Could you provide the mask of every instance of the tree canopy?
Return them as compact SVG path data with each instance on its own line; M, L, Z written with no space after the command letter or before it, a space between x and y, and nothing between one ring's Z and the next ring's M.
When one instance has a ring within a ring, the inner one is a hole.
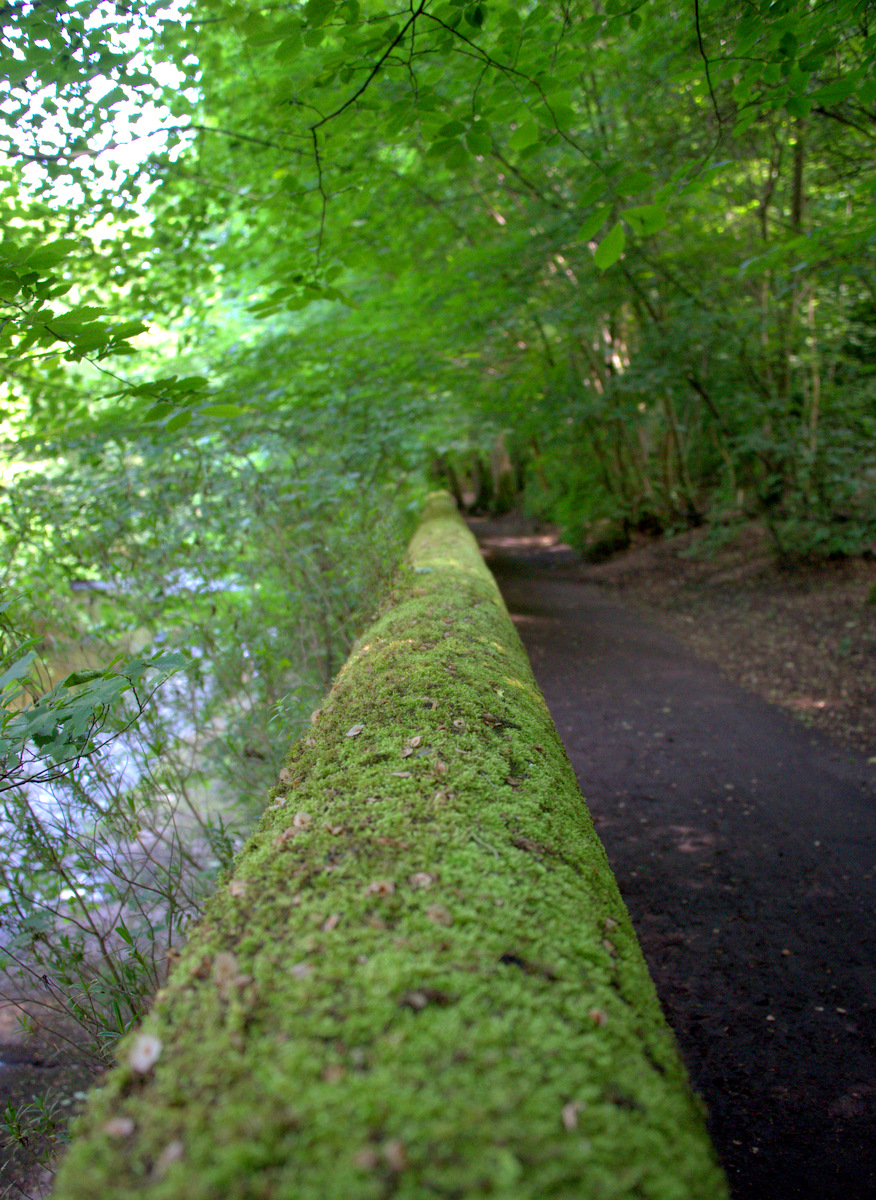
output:
M872 323L874 44L866 0L661 3L613 0L531 5L432 0L395 7L355 0L258 5L234 2L51 5L39 1L6 7L4 21L2 336L10 428L43 437L174 436L176 448L221 429L262 424L308 445L339 432L353 455L390 472L418 469L432 453L461 452L505 430L533 506L563 520L574 537L596 516L665 526L737 511L766 517L780 552L856 549L872 535Z
M600 518L623 531L753 515L765 519L779 554L855 552L873 538L874 333L872 165L876 88L870 6L863 1L658 4L614 0L532 5L425 0L397 8L352 0L260 5L231 2L56 5L38 0L4 8L0 294L4 426L14 461L50 458L87 485L100 471L116 483L137 462L189 463L195 454L216 463L242 447L275 465L295 450L334 468L368 483L423 477L427 467L471 483L494 440L532 509L559 519L574 539ZM87 565L88 547L70 547L68 568Z

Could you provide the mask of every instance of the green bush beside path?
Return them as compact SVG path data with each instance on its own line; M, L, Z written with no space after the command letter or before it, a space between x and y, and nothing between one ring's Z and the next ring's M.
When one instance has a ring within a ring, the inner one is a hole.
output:
M119 1063L93 1097L57 1177L55 1200L367 1200L496 1196L508 1200L640 1198L722 1200L726 1187L611 871L578 790L575 778L494 581L448 496L433 496L409 550L410 564L382 614L354 650L305 737L294 746L261 823L236 860L233 876L212 899L143 1028L120 1044Z

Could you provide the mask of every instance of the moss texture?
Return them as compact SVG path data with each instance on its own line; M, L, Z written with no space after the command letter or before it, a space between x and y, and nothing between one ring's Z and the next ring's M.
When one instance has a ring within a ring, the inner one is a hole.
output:
M118 1066L94 1094L56 1180L55 1200L180 1200L372 1200L433 1197L721 1199L727 1190L616 885L560 741L493 580L448 495L432 497L409 551L410 565L385 611L354 650L305 737L293 747L260 825L237 859L232 879L214 896L142 1031L121 1043Z

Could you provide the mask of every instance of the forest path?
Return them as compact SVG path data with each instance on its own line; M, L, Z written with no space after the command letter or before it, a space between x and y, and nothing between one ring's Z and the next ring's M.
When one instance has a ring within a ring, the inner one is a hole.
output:
M876 972L873 913L876 895L876 769L864 757L836 747L764 701L738 688L642 614L593 585L565 577L572 553L553 553L533 540L497 538L501 525L472 521L524 643L626 900L664 1007L696 1086L710 1111L710 1128L737 1200L872 1200L876 1193Z

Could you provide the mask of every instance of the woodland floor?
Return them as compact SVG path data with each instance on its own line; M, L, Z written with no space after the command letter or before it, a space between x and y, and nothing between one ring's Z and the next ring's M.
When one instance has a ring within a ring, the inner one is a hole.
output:
M471 520L496 575L563 739L632 916L655 983L694 1082L709 1110L710 1129L736 1200L870 1200L876 1196L876 960L873 917L876 896L876 607L867 600L876 578L873 561L782 573L772 565L762 538L753 529L708 560L691 557L695 536L641 545L607 563L592 567L531 522Z
M708 559L693 557L697 536L642 543L604 565L591 566L531 521L471 521L506 597L618 878L663 1004L693 1079L710 1112L710 1128L736 1200L874 1200L876 1196L876 971L873 915L876 898L876 605L866 603L876 579L876 562L861 562L793 573L778 571L754 529ZM46 1093L58 1107L88 1080L88 1066L48 1043L22 1041L12 1008L0 1004L0 1110L11 1100L19 1107ZM0 1197L38 1196L32 1153L41 1141L35 1134L31 1146L0 1154Z

